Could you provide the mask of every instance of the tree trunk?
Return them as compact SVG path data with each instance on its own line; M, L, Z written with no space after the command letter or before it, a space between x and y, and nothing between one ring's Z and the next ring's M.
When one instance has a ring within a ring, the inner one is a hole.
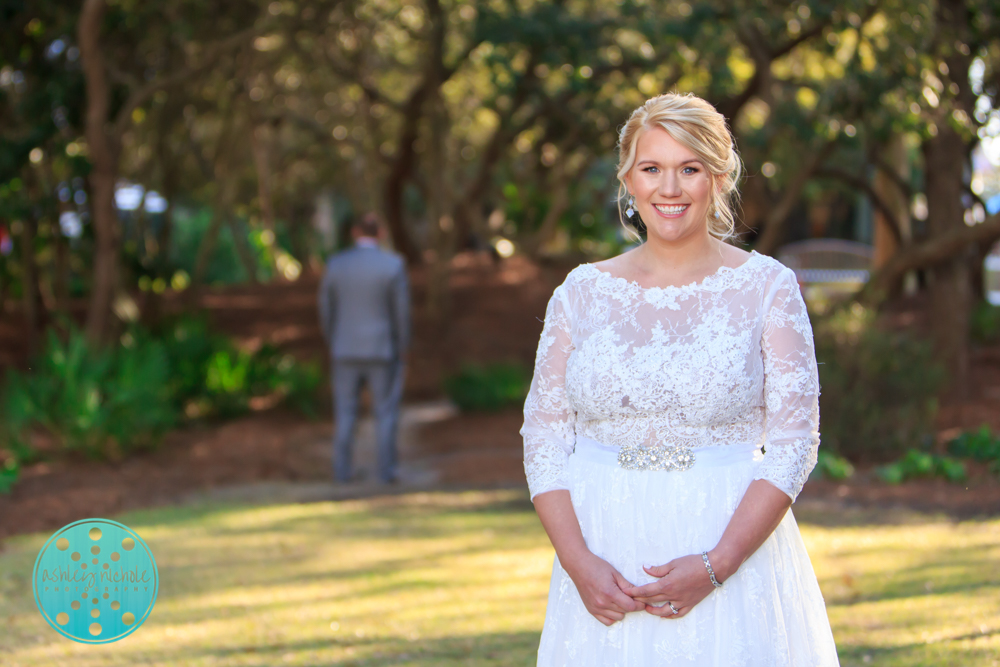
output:
M4 317L6 312L6 300L10 281L5 278L4 274L0 271L0 317Z
M444 81L443 53L445 33L445 19L438 0L429 0L428 8L432 24L432 49L425 81L429 94L427 98L425 112L429 122L429 148L427 152L428 215L430 244L433 251L433 257L429 271L427 294L427 308L430 320L442 330L447 326L450 313L450 295L448 289L451 259L454 252L455 230L452 189L448 176L448 138L450 131L450 121L447 106L441 94L441 87Z
M68 320L71 316L69 309L70 251L69 245L62 230L61 221L61 215L73 209L68 202L62 202L58 197L57 188L57 180L54 174L52 160L50 155L47 151L41 165L44 196L50 198L55 204L53 227L53 234L54 256L52 264L52 288L55 304L54 310Z
M272 127L262 124L252 129L250 135L251 146L256 170L258 187L258 197L262 226L275 235L275 215L273 201L273 174L271 168L271 143ZM256 258L251 262L254 267L252 279L256 282ZM272 263L275 276L283 277ZM231 229L235 232L236 226L231 224ZM242 246L237 243L242 255ZM276 253L271 253L272 257L276 257Z
M174 201L177 194L179 174L174 157L168 146L168 136L172 119L171 113L173 106L161 110L159 119L156 146L156 158L162 170L161 193L166 202L166 208L162 215L162 225L153 240L152 265L152 274L169 282L169 256L173 227ZM151 290L147 295L143 316L144 321L153 326L158 325L162 317L163 303L163 296Z
M258 197L262 223L265 229L273 230L275 222L273 203L272 174L270 166L271 128L265 125L259 125L250 132L250 139L257 177L258 189Z
M536 54L532 53L524 74L517 82L509 111L500 115L500 121L489 141L484 148L475 174L466 185L455 206L455 222L457 238L464 245L471 245L472 240L483 241L488 234L482 212L483 202L490 189L496 166L509 146L511 140L518 132L530 123L522 118L515 125L514 118L526 103L537 79L534 73ZM532 123L538 116L533 113L529 119Z
M968 324L971 311L970 277L971 244L966 244L951 257L931 267L929 271L929 291L932 313L932 334L938 358L949 372L951 389L964 394L968 378L969 351L968 346ZM929 237L933 239L964 227L963 184L963 172L967 167L965 143L946 121L938 125L937 135L927 139L922 146L924 156L928 215L927 221Z
M90 206L95 235L93 279L85 333L92 345L102 344L109 330L112 303L118 288L120 231L114 204L115 185L117 178L117 150L107 132L106 126L109 121L109 103L110 93L100 41L100 35L106 8L105 0L85 0L78 24L78 38L85 81L87 102L85 132L92 169L89 178L92 196Z
M70 249L60 227L56 224L55 237L55 258L53 268L54 273L53 280L53 288L58 312L62 315L69 317L70 313L69 307Z
M413 144L418 138L419 121L426 94L422 86L410 99L403 111L404 125L400 135L398 151L384 185L385 218L396 250L403 254L409 264L413 265L421 263L421 257L405 225L403 200L405 186L417 158Z
M553 240L557 233L559 220L569 207L570 203L570 172L563 166L554 177L552 182L553 190L549 200L549 207L538 229L531 240L528 250L531 255L537 257L546 245Z
M235 187L230 178L228 170L223 164L217 162L215 174L217 184L217 188L213 204L213 212L209 225L198 246L191 282L191 298L195 298L205 279L208 267L214 254L219 234L231 207Z
M232 144L235 112L230 109L219 135L214 156L211 176L215 179L216 189L213 204L213 214L208 227L199 244L191 282L190 298L195 299L202 284L213 255L221 228L226 222L236 195L236 183L231 173L230 168L234 160ZM234 243L238 240L234 236Z
M206 231L199 244L191 280L191 293L195 294L203 284L209 264L214 254L220 230L224 220L222 197L217 197L212 217Z
M62 212L70 208L60 201L56 208L52 228L52 242L54 251L51 263L51 290L53 298L53 306L51 310L58 315L57 319L69 321L71 317L69 291L70 274L71 270L70 261L70 248L66 238L62 232L59 219ZM57 196L53 193L49 195L57 202Z
M971 168L969 146L964 138L952 125L952 109L962 109L971 116L974 97L970 87L968 73L972 58L968 50L964 54L953 46L956 40L967 44L969 11L965 0L942 0L937 5L934 17L937 23L936 55L946 61L951 81L955 89L955 97L931 113L937 131L922 143L928 209L927 229L931 239L965 228L965 175ZM975 249L972 244L964 244L952 257L932 267L929 274L929 291L932 313L932 335L938 357L950 375L949 382L952 393L960 397L967 394L969 374L969 325L972 305L971 296L971 265Z
M559 157L552 169L552 175L548 185L549 199L549 207L539 227L530 239L527 250L528 254L536 258L541 255L546 245L554 239L559 229L558 222L571 205L571 184L578 179L579 175L585 172L591 162L584 160L574 168L570 165L570 155L566 154ZM560 148L566 150L573 142L568 140Z
M911 242L912 237L907 199L897 186L894 179L882 169L876 172L872 186L879 199L889 208L898 231L898 239L893 223L881 208L875 206L874 249L874 268L882 268L898 251L902 244ZM895 133L883 149L889 166L897 175L908 170L909 166L902 135Z
M767 216L754 249L762 254L773 254L784 241L786 221L800 198L808 182L813 176L833 150L835 145L834 141L828 141L821 147L815 149L800 167L796 174L789 179L782 197Z
M451 259L454 253L456 232L451 203L452 194L446 170L447 152L446 142L449 129L447 114L443 100L438 96L433 96L427 103L432 107L428 112L430 123L430 147L427 152L428 207L429 239L433 255L429 269L427 295L427 310L430 321L442 330L446 327L450 313L450 297L448 289Z
M903 246L913 241L908 199L897 183L895 176L891 175L884 168L877 170L872 188L882 203L889 208L888 213L875 205L874 246L873 268L877 270L885 266ZM905 144L901 134L896 133L892 135L884 150L887 166L893 173L908 182L910 167ZM895 294L903 290L911 294L916 288L916 276L911 271L890 287L890 292Z
M40 304L38 282L38 270L35 254L35 241L37 229L37 221L30 214L22 222L22 228L20 236L22 303L26 349L29 358L34 356L37 351L40 331Z
M232 215L226 215L226 222L234 241L238 256L248 275L248 279L255 284L259 282L257 274L257 261L249 244L246 235L240 227L236 218Z

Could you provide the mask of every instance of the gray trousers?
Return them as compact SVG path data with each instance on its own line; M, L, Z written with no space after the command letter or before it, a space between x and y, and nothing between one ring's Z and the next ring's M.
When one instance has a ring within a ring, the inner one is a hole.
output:
M387 482L393 480L397 473L397 436L404 370L403 364L398 361L371 361L333 360L333 381L334 411L336 424L334 438L334 475L336 480L342 482L350 480L352 475L352 447L358 410L359 394L363 383L367 384L372 400L376 426L378 474L380 480Z

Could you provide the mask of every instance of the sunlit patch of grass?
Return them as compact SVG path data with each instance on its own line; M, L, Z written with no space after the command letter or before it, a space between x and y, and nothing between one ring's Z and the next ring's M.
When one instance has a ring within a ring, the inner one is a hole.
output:
M532 665L543 618L553 552L524 493L517 491L416 494L356 501L260 506L211 504L136 512L117 518L142 534L156 556L161 579L157 606L142 628L119 643L92 647L65 640L49 628L35 609L29 578L35 557L47 535L28 535L8 540L0 557L0 665L282 665ZM844 665L951 665L992 666L1000 661L1000 577L993 565L1000 561L1000 519L955 523L943 518L910 515L903 518L802 509L797 515L821 582Z
M551 565L551 550L523 493L505 492L422 494L358 501L255 507L211 506L172 508L130 514L119 519L141 534L155 555L160 573L160 593L155 609L141 629L121 642L103 646L83 646L64 639L49 629L35 609L29 581L34 557L44 540L42 534L9 540L0 559L0 635L0 664L9 665L71 664L81 667L89 665L266 665L367 664L374 665L529 664L536 648Z
M821 585L843 665L924 666L1000 666L1000 574L995 566L1000 560L1000 519L957 522L941 517L914 514L860 513L842 512L838 517L812 516L806 511L800 518L800 526ZM812 517L826 526L806 522Z

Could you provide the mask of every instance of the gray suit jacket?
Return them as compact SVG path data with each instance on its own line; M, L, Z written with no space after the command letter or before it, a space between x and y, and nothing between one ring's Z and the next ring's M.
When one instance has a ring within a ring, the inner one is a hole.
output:
M408 347L410 338L410 306L408 282L405 264L400 256L375 248L355 247L335 255L328 260L319 293L319 309L321 326L332 356L335 360L397 360Z

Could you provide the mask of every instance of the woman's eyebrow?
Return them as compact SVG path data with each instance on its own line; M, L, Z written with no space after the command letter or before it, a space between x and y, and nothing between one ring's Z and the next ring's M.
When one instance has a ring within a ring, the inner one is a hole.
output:
M645 159L637 162L637 166L644 164L650 164L659 165L658 161L651 159ZM694 163L701 164L700 160L695 158L691 158L683 161L678 164L685 165L690 163Z

